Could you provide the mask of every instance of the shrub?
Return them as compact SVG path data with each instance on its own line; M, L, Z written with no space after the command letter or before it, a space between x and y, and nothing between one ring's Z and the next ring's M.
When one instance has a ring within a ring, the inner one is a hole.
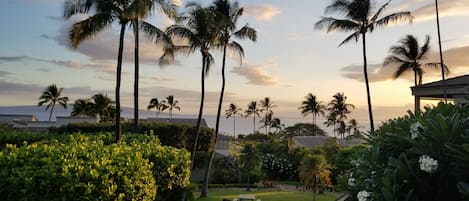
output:
M291 160L287 158L280 155L276 155L268 153L263 156L262 157L262 169L264 172L267 178L271 180L286 180L290 178L295 175L297 167Z
M413 114L409 112L408 116L388 121L381 126L379 130L369 136L370 147L365 150L360 158L353 163L355 167L348 179L348 189L351 195L348 200L357 200L357 196L362 198L366 197L370 200L386 201L395 200L423 200L427 201L440 200L467 200L469 179L469 161L468 157L469 151L469 107L440 104L431 110L427 108L425 112L420 114Z
M25 145L19 148L13 145L8 145L0 153L0 197L4 200L154 200L156 195L160 197L170 194L172 190L185 187L189 181L189 155L187 151L161 146L157 138L150 136L144 138L124 138L121 143L106 145L102 139L107 137L100 134L92 138L82 135L68 136L61 141L53 140L46 143Z

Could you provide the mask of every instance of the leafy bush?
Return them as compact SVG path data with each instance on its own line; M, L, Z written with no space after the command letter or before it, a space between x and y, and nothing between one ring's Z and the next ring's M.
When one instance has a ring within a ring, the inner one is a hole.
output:
M212 179L211 183L216 184L222 184L237 183L239 179L238 180L239 165L235 158L231 157L217 157L215 159L212 177Z
M192 151L195 138L195 127L196 126L166 123L146 122L141 122L137 131L133 131L133 124L127 123L122 123L122 131L129 133L148 134L152 131L158 137L163 145L171 146L179 148L185 148L188 150ZM114 132L114 124L110 123L91 124L87 123L75 123L57 128L51 128L49 132L58 134L71 133L75 133L79 132L84 133L91 133ZM214 133L213 129L202 127L200 128L197 151L207 151L213 147L214 147Z
M353 163L355 167L348 178L348 189L351 195L347 200L372 200L385 201L400 200L404 201L411 200L423 200L427 201L448 200L456 201L468 199L469 165L469 107L440 104L431 110L427 108L425 112L420 114L413 114L409 112L408 116L388 121L381 126L379 130L369 136L370 147L365 150L360 158Z
M289 158L278 155L268 153L263 156L262 157L262 169L264 172L267 178L271 180L286 180L290 178L294 175L295 175L297 167Z
M145 140L141 138L124 138L121 143L106 145L103 140L106 136L98 135L92 139L83 135L68 136L60 141L55 140L45 143L25 145L19 148L13 145L7 145L0 153L0 197L4 200L155 200L155 196L161 197L171 194L172 190L185 187L189 182L189 155L187 151L161 146L157 138L148 135Z

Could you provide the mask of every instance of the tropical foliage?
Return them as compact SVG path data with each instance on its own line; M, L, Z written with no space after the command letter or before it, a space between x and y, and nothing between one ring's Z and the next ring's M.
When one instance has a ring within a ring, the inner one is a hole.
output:
M299 175L303 183L307 186L312 187L313 191L313 201L316 201L316 195L319 188L323 188L326 186L331 184L330 177L330 172L329 167L324 157L320 155L310 154L304 157L299 168Z
M88 99L78 99L73 105L73 109L71 115L72 116L99 117L100 122L109 122L114 120L115 113L115 109L114 102L106 95L101 94L97 94Z
M68 97L62 96L62 94L63 88L57 88L56 84L51 84L53 85L50 85L44 90L39 98L38 106L41 107L41 106L46 105L45 111L50 109L49 121L51 121L52 115L54 108L57 103L61 105L62 107L66 109L67 105Z

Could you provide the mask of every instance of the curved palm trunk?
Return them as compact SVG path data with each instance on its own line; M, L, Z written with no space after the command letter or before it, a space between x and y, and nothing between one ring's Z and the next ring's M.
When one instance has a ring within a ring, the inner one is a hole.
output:
M220 96L217 110L217 114L215 132L215 142L216 144L219 132L219 125L220 121L221 111L223 100L226 80L225 79L225 72L226 54L226 50L227 46L225 44L224 47L223 51L222 72L222 83ZM207 197L208 195L208 183L210 175L209 175L211 167L215 154L215 149L213 149L210 154L210 158L205 172L204 181L203 191L201 191L206 193L200 197Z
M200 104L199 111L196 128L196 134L195 136L193 149L192 153L192 157L191 170L193 169L193 166L196 152L198 141L200 127L202 115L203 113L204 98L205 88L205 79L204 81L205 73L206 59L204 55L202 53L202 62L201 81L201 100Z
M52 103L52 106L49 117L49 122L51 122L51 120L52 114L55 106L55 102L53 105Z
M138 97L139 95L139 34L138 27L139 23L137 18L134 27L135 42L134 49L134 61L135 65L134 80L134 131L136 134L138 129L139 113Z
M120 119L121 115L120 98L121 75L122 69L122 61L124 44L124 40L126 23L121 23L121 27L119 44L118 57L117 65L116 80L115 96L116 102L116 118L115 116L116 125L115 129L116 141L117 143L120 139L121 135L121 124Z
M367 70L367 66L366 47L366 34L364 33L362 33L363 51L364 66L363 70L364 72L364 76L366 87L367 97L369 116L370 124L370 128L373 133L374 130L374 125L372 109L371 97L369 83Z
M444 99L445 103L447 103L447 90L445 78L445 72L444 65L442 48L441 41L441 37L439 21L439 15L438 0L435 0L436 13L437 27L438 36L439 52L441 69L442 77L442 83L443 87Z

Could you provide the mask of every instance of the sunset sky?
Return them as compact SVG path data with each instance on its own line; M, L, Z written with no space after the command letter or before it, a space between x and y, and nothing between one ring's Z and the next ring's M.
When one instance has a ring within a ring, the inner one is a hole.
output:
M346 37L347 33L328 33L314 29L314 24L325 14L324 9L332 1L326 0L239 0L241 6L245 7L245 13L240 21L239 27L247 23L258 30L258 42L242 41L246 56L241 65L236 58L228 60L226 97L224 107L233 102L245 108L249 101L270 97L277 106L275 116L282 117L301 117L297 109L306 94L313 93L326 104L336 92L344 92L349 102L357 106L353 116L363 123L367 121L365 85L362 81L362 43L350 43L338 48L338 44ZM89 97L97 93L105 93L114 97L115 74L118 40L118 27L114 26L83 43L75 50L69 48L66 37L70 26L77 18L67 21L62 18L64 0L1 0L0 5L1 36L0 41L0 106L35 105L40 94L47 85L54 83L64 88L63 94L74 100ZM430 35L432 50L428 61L437 61L437 45L436 26L433 0L393 0L387 11L411 11L415 18L414 23L394 25L376 30L368 36L368 56L373 108L378 122L399 115L412 108L413 100L409 88L413 83L411 75L394 81L391 76L396 68L382 68L383 59L388 55L388 49L407 34L414 34L422 44L426 34ZM177 65L159 67L157 61L161 54L160 49L142 37L140 49L141 71L140 108L145 109L151 97L164 98L172 93L180 102L183 114L196 114L199 102L201 58L199 54L177 56ZM469 70L469 0L440 0L442 37L445 62L452 72L449 77L462 75ZM131 107L133 103L133 35L128 28L125 44L122 87L123 106ZM211 50L216 60L207 80L207 104L206 114L215 115L220 85L221 53ZM160 27L168 26L172 23L161 15L146 20ZM424 83L440 79L439 71L428 71L423 78ZM382 5L386 1L378 0L377 4ZM208 4L212 1L198 1ZM180 5L185 2L174 1Z

